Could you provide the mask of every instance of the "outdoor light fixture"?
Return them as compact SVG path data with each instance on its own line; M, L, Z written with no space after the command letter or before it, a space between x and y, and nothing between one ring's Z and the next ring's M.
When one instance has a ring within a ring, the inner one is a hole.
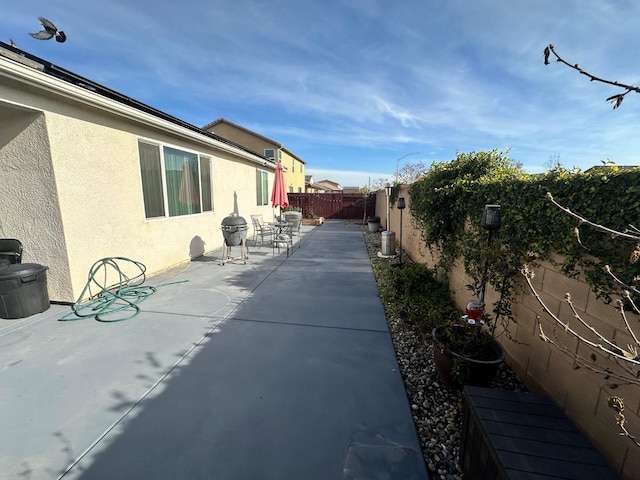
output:
M483 214L481 220L480 226L485 229L490 230L495 230L500 228L501 224L501 216L500 205L491 204L487 204L484 208Z
M390 227L389 229L390 223L390 199L393 187L388 183L386 183L385 188L387 203L387 210L386 227L386 231L390 231Z
M500 205L494 204L485 205L480 224L481 228L488 230L488 246L491 248L493 236L493 231L499 229L501 226L501 214ZM485 259L484 269L483 270L480 297L480 301L484 309L485 292L487 279L488 265L488 259Z
M404 210L406 206L404 197L399 197L397 204L397 207L400 211L400 221L399 242L399 262L402 263L402 214L403 208Z

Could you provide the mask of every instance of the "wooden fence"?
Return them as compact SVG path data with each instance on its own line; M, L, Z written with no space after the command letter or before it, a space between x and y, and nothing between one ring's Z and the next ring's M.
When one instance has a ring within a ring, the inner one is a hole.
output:
M371 216L375 215L376 194L371 194L367 197L360 193L349 194L343 193L288 193L288 197L290 206L300 207L304 216L311 215L328 219L362 219L366 216Z

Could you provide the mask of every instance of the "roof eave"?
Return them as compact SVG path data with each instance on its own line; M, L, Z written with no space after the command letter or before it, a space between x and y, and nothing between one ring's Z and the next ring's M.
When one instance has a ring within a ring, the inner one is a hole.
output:
M269 166L275 169L275 164L258 155L222 142L209 136L203 131L191 130L146 112L137 109L45 73L34 67L26 66L22 63L0 55L0 76L6 77L36 88L49 92L106 112L123 117L136 122L168 132L188 140L219 149L264 167Z

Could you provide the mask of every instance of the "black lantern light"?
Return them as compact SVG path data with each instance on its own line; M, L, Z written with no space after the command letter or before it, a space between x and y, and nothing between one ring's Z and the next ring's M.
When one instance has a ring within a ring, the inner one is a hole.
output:
M481 228L488 230L488 246L491 247L493 238L493 231L498 230L501 226L501 214L500 205L494 204L487 204L484 208L480 224ZM485 294L488 268L488 259L485 260L481 282L480 301L484 309Z
M501 216L500 205L492 204L487 204L484 208L483 214L481 220L480 226L485 229L490 230L495 230L500 228L501 224Z

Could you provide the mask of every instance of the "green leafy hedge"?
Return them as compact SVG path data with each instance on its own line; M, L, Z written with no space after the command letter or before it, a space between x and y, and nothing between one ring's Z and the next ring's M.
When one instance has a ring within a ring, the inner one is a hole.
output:
M478 292L486 263L488 284L502 294L503 300L494 307L494 314L509 316L514 283L523 265L537 258L550 258L550 253L558 253L565 258L563 269L570 276L581 269L597 292L606 297L612 286L602 268L607 263L618 277L629 281L640 274L640 264L628 262L635 245L598 232L587 226L579 226L577 221L553 205L545 195L550 191L556 201L594 222L623 232L630 224L640 228L640 168L623 168L607 165L585 171L569 170L558 165L543 174L527 174L501 151L493 150L460 154L451 162L434 162L427 173L410 187L411 211L426 244L441 253L440 266L448 268L456 257L463 259L466 271L474 281L473 289ZM479 226L485 204L501 204L502 227L494 233L491 247L488 241L488 232ZM579 233L580 243L576 237L576 226Z
M446 283L437 280L434 271L423 264L408 262L401 264L391 264L387 262L373 264L375 275L381 299L388 318L400 318L413 328L414 332L425 338L431 334L431 330L445 321L458 319L462 314L453 301L451 293Z

